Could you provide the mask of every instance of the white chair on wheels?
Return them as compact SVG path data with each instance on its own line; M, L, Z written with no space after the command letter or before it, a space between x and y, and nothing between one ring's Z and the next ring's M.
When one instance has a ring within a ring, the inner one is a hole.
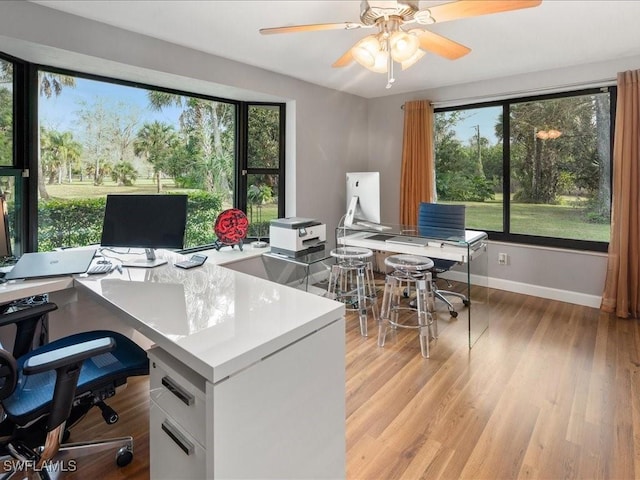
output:
M422 356L428 359L430 355L429 348L429 338L437 339L437 321L433 314L434 298L430 270L434 264L430 258L414 255L399 254L390 256L385 259L385 265L393 270L385 277L385 286L381 308L378 341L380 347L384 346L388 327L394 327L418 329ZM416 312L416 324L400 323L398 313L402 310L412 310ZM411 289L416 291L415 307L401 303L406 289Z

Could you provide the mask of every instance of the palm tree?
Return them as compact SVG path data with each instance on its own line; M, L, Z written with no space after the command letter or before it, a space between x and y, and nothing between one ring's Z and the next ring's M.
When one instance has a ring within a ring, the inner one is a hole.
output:
M121 161L116 164L111 172L111 177L113 181L118 183L119 186L131 186L138 176L138 173L134 166L129 162L125 161Z
M72 180L72 171L74 166L77 166L80 160L82 149L82 145L74 140L71 132L51 132L51 145L55 153L58 177L58 184L62 183L62 168L63 166L67 169L69 184Z
M76 84L75 78L63 75L56 74L49 72L39 71L40 89L40 94L49 99L52 95L59 96L64 86L75 88ZM45 140L44 131L41 131L41 158L38 164L38 190L40 197L46 201L49 197L44 180L44 167L42 163L45 159L46 151L49 146L42 144ZM0 62L0 78L5 78L8 74L12 74L12 64L7 62Z
M172 126L156 121L152 123L145 123L138 133L133 145L135 155L143 157L152 165L157 184L157 192L160 193L162 188L161 181L162 173L176 148L178 140L177 136Z
M58 96L62 91L63 87L66 86L74 88L76 85L76 81L74 77L42 71L39 72L40 84L40 94L50 99L52 95Z
M232 148L229 143L230 132L234 131L234 119L235 107L231 104L206 100L197 98L188 98L173 94L156 91L148 91L148 98L151 108L158 110L168 106L175 106L184 108L180 117L180 124L181 130L190 140L195 142L203 174L203 188L208 191L217 191L224 195L226 201L231 201L232 195L233 154L230 154Z

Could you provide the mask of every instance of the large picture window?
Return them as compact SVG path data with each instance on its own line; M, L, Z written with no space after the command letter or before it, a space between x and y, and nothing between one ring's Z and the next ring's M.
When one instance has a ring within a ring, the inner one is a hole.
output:
M238 128L242 103L173 91L157 89L40 69L38 76L39 90L38 234L38 250L45 251L60 247L99 243L106 194L178 193L189 195L185 249L208 245L217 240L212 226L221 210L233 207L248 208L251 222L259 223L283 215L278 202L278 176L254 175L252 186L237 185L237 171L245 161L239 149L238 135L259 131L266 140L253 140L262 157L252 160L268 168L275 161L275 173L280 173L280 137L276 134L273 144L267 142L274 120L268 114L258 118L250 128ZM280 104L268 107L279 114ZM275 159L266 156L275 151Z
M488 105L436 110L435 120L436 172L438 201L467 204L467 227L489 231L490 238L529 243L582 249L605 250L610 237L612 121L612 88L578 92L525 99L509 100Z

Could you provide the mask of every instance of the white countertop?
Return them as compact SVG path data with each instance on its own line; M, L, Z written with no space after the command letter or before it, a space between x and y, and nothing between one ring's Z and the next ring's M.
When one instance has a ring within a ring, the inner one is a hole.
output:
M209 254L209 258L203 266L188 270L179 269L172 264L187 257L167 252L160 253L169 259L169 264L154 268L125 268L107 275L75 276L76 287L95 295L96 299L114 307L128 317L131 325L152 341L188 365L208 380L215 383L307 335L343 317L344 304L215 265L229 263L261 254L266 250L246 248L244 252L228 249Z

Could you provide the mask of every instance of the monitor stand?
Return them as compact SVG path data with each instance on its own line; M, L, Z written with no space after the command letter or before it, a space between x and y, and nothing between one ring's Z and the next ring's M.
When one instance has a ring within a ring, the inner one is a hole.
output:
M166 259L158 259L155 254L155 250L150 248L145 249L146 258L133 260L123 261L121 266L125 267L150 268L152 268L168 263Z

